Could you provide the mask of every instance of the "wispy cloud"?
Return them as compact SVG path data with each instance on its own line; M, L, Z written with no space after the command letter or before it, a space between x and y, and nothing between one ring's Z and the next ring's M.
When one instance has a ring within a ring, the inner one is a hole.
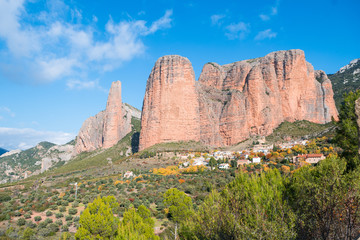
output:
M280 4L280 0L276 0L274 5L270 7L269 13L265 14L263 13L258 16L260 17L262 21L266 21L270 20L272 16L276 16L278 13L278 9Z
M215 14L210 17L211 21L212 26L213 25L217 25L220 26L224 23L223 22L222 20L227 16L224 14Z
M271 19L270 18L269 16L264 14L260 14L259 16L263 21L267 21Z
M99 80L89 81L83 81L76 79L71 79L67 81L66 86L71 90L84 90L97 89L102 91L106 93L108 93L109 92L99 85Z
M267 29L263 31L261 31L256 35L255 40L259 40L270 39L275 38L277 35L277 33L272 31L271 29Z
M6 49L0 54L0 71L10 79L20 81L49 82L70 77L78 77L94 69L104 71L112 70L120 64L144 53L146 47L143 41L143 37L171 27L173 10L167 10L163 16L150 24L144 20L136 20L132 19L115 22L110 18L106 25L106 32L99 32L92 23L98 21L97 17L93 15L91 23L87 25L82 23L83 17L80 9L72 9L61 0L49 0L47 4L48 10L42 12L35 17L27 13L25 5L41 3L37 2L28 2L24 0L0 0L0 38L6 42ZM29 24L36 20L39 24ZM29 16L36 19L28 20ZM64 17L70 14L70 19Z
M1 107L0 108L0 113L6 114L7 115L11 117L15 117L15 114L10 108L3 106Z
M249 32L250 30L250 23L240 22L238 23L233 23L227 26L226 27L226 31L225 35L231 40L238 39L244 39Z
M22 149L22 150L30 148L42 141L48 141L57 144L63 144L75 138L75 134L63 132L47 131L39 131L34 129L28 128L8 128L0 127L0 147L7 149L7 150Z

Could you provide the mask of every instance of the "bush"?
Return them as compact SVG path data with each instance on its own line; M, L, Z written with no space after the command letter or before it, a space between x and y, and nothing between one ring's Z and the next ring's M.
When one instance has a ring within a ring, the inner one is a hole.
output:
M15 211L14 213L14 217L15 215L16 217L21 216L21 213L19 211Z
M63 225L61 228L61 231L64 232L68 232L69 230L68 226L67 225Z
M72 221L73 217L74 216L68 215L65 217L66 222L67 221Z
M59 226L63 225L63 223L61 219L57 220L56 219L55 223L58 227Z
M75 201L72 203L72 207L75 208L77 208L79 206L79 202Z
M51 205L50 208L52 210L57 210L58 208L58 206L56 205Z
M71 215L75 215L77 213L77 209L75 208L70 208L68 211L69 214Z
M80 217L79 216L75 216L74 218L74 222L79 222Z
M37 223L36 225L33 221L30 220L26 222L26 226L32 228L36 228L37 227Z
M46 218L45 221L45 223L50 224L48 223L53 223L53 220L49 218Z
M38 235L46 237L46 236L50 236L53 235L53 234L49 228L42 228L38 231Z
M28 227L28 228L25 229L23 233L22 239L26 240L30 240L34 235L35 234L34 230Z
M38 226L39 229L44 228L46 228L48 224L44 221L43 221L39 223Z
M55 233L55 232L59 231L59 228L57 224L53 223L52 223L48 225L48 229L49 228L51 232Z
M34 219L37 223L38 222L42 220L42 217L40 216L35 216Z
M47 211L46 214L46 216L52 216L53 213L51 211Z
M31 215L29 213L25 213L27 214L24 214L25 219L27 219L31 218Z
M17 221L17 225L19 226L22 226L26 224L26 222L25 218L21 217L23 218L19 218Z
M60 213L61 212L65 212L66 211L66 207L62 206L59 208Z
M0 204L2 202L6 202L11 200L11 199L10 195L4 193L0 193Z
M62 218L64 215L61 213L56 213L55 216L57 218Z

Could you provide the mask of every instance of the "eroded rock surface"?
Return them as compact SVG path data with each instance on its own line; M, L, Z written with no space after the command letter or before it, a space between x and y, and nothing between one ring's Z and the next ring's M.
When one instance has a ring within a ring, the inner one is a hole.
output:
M74 154L78 154L85 151L92 151L101 148L109 148L113 146L131 131L131 120L133 116L139 118L141 114L138 110L125 103L122 103L121 94L121 82L117 81L112 83L108 97L106 109L87 119L82 126L77 137Z
M281 122L286 121L306 120L317 123L325 123L331 121L331 117L337 120L337 112L333 98L333 93L331 83L324 72L320 71L315 72L311 64L306 62L304 52L300 50L290 50L270 53L264 57L255 59L241 61L224 65L209 63L204 66L198 82L195 82L194 75L191 64L188 59L178 56L166 56L159 59L156 63L148 79L142 114L142 128L140 138L141 150L155 144L168 141L193 140L216 146L233 145L254 135L268 136Z
M198 96L195 87L195 75L190 61L186 58L180 56L172 55L159 58L153 68L147 82L146 91L143 104L141 123L142 129L140 137L140 142L139 149L141 150L157 143L184 140L200 140L199 107Z

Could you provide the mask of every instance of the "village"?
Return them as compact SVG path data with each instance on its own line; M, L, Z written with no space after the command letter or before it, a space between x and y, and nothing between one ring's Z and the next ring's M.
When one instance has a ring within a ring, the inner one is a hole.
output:
M284 165L288 166L292 169L311 164L316 164L320 161L325 159L329 154L336 154L333 148L326 137L309 140L295 140L277 144L267 144L265 138L260 139L249 148L247 148L241 151L231 151L215 150L203 153L195 152L184 153L180 155L180 163L179 168L186 168L190 166L203 166L209 169L217 168L222 170L234 168L240 168L241 166L261 164Z

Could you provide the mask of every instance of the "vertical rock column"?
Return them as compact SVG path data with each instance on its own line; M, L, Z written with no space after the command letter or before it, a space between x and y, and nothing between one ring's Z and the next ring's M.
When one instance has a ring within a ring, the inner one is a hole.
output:
M117 81L112 83L108 97L104 121L104 129L103 144L103 148L108 148L116 144L123 136L122 132L123 120L122 106L121 91L121 81Z
M158 143L184 140L185 141L191 140L200 141L199 107L198 96L195 87L195 75L190 61L186 58L175 55L160 57L155 64L149 77L147 83L142 112L140 142L139 148L141 150Z

